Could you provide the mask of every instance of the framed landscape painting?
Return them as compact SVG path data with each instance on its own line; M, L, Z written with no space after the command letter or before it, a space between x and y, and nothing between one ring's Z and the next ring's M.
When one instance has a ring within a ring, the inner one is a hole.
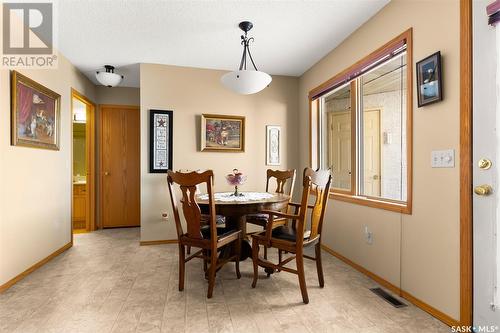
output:
M281 165L281 127L277 126L267 125L266 128L266 165L273 166L277 166Z
M12 71L11 78L11 125L12 145L17 146L23 146L55 150L59 150L60 124L60 95L32 80L16 71Z
M244 152L245 122L245 117L241 116L218 115L210 114L202 114L201 121L201 151L241 152Z
M173 111L167 110L150 110L150 167L149 169L150 173L166 173L167 171L172 169L172 160L173 153L172 149L173 145Z

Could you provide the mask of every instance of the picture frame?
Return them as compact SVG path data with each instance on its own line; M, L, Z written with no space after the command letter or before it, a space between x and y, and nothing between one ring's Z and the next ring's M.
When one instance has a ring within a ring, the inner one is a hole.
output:
M417 87L418 107L420 107L441 101L443 99L442 84L441 55L439 51L419 61L416 65Z
M48 88L16 71L11 71L11 145L52 150L60 150L60 130L61 126L60 111L60 102L61 96Z
M149 173L166 173L173 168L173 110L162 110L150 109L149 128L150 132L149 167Z
M201 119L201 151L210 152L244 152L245 144L245 117L242 116L211 114L202 114Z
M277 166L281 165L281 126L271 125L266 125L266 165L271 166Z

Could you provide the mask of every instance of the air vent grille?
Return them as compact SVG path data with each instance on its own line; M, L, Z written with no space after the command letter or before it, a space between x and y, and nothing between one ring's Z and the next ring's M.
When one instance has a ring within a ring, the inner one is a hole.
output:
M403 303L381 288L371 288L370 290L377 295L389 303L393 306L397 308L406 307L407 305Z

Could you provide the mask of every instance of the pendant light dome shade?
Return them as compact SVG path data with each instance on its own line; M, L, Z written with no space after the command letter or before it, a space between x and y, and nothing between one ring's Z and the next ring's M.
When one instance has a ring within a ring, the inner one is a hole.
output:
M114 87L120 84L122 80L124 77L123 76L116 73L114 73L114 67L109 65L104 65L106 72L98 71L96 73L96 78L98 82L105 86L110 87Z
M253 70L239 70L227 73L221 77L221 81L225 87L238 93L247 95L256 93L262 90L269 85L272 80L271 76L264 72Z
M266 88L272 82L272 77L266 73L258 70L250 52L249 43L255 39L252 37L248 38L247 35L248 31L254 26L250 21L244 21L239 24L240 29L244 31L244 35L241 36L241 45L243 45L243 54L241 60L239 69L235 71L227 73L221 77L221 81L224 86L233 91L240 94L254 94ZM248 57L254 69L247 69L247 57Z

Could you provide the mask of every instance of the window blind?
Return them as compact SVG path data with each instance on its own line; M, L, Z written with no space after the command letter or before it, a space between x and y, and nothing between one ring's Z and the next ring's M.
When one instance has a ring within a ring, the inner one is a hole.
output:
M488 24L495 26L500 20L500 0L496 0L496 1L487 6L486 11L487 11L488 19Z
M369 71L375 67L393 58L406 51L407 45L406 40L399 40L398 42L394 43L379 51L373 54L369 57L355 64L346 70L310 92L309 97L312 100L316 99L328 93L345 84Z

